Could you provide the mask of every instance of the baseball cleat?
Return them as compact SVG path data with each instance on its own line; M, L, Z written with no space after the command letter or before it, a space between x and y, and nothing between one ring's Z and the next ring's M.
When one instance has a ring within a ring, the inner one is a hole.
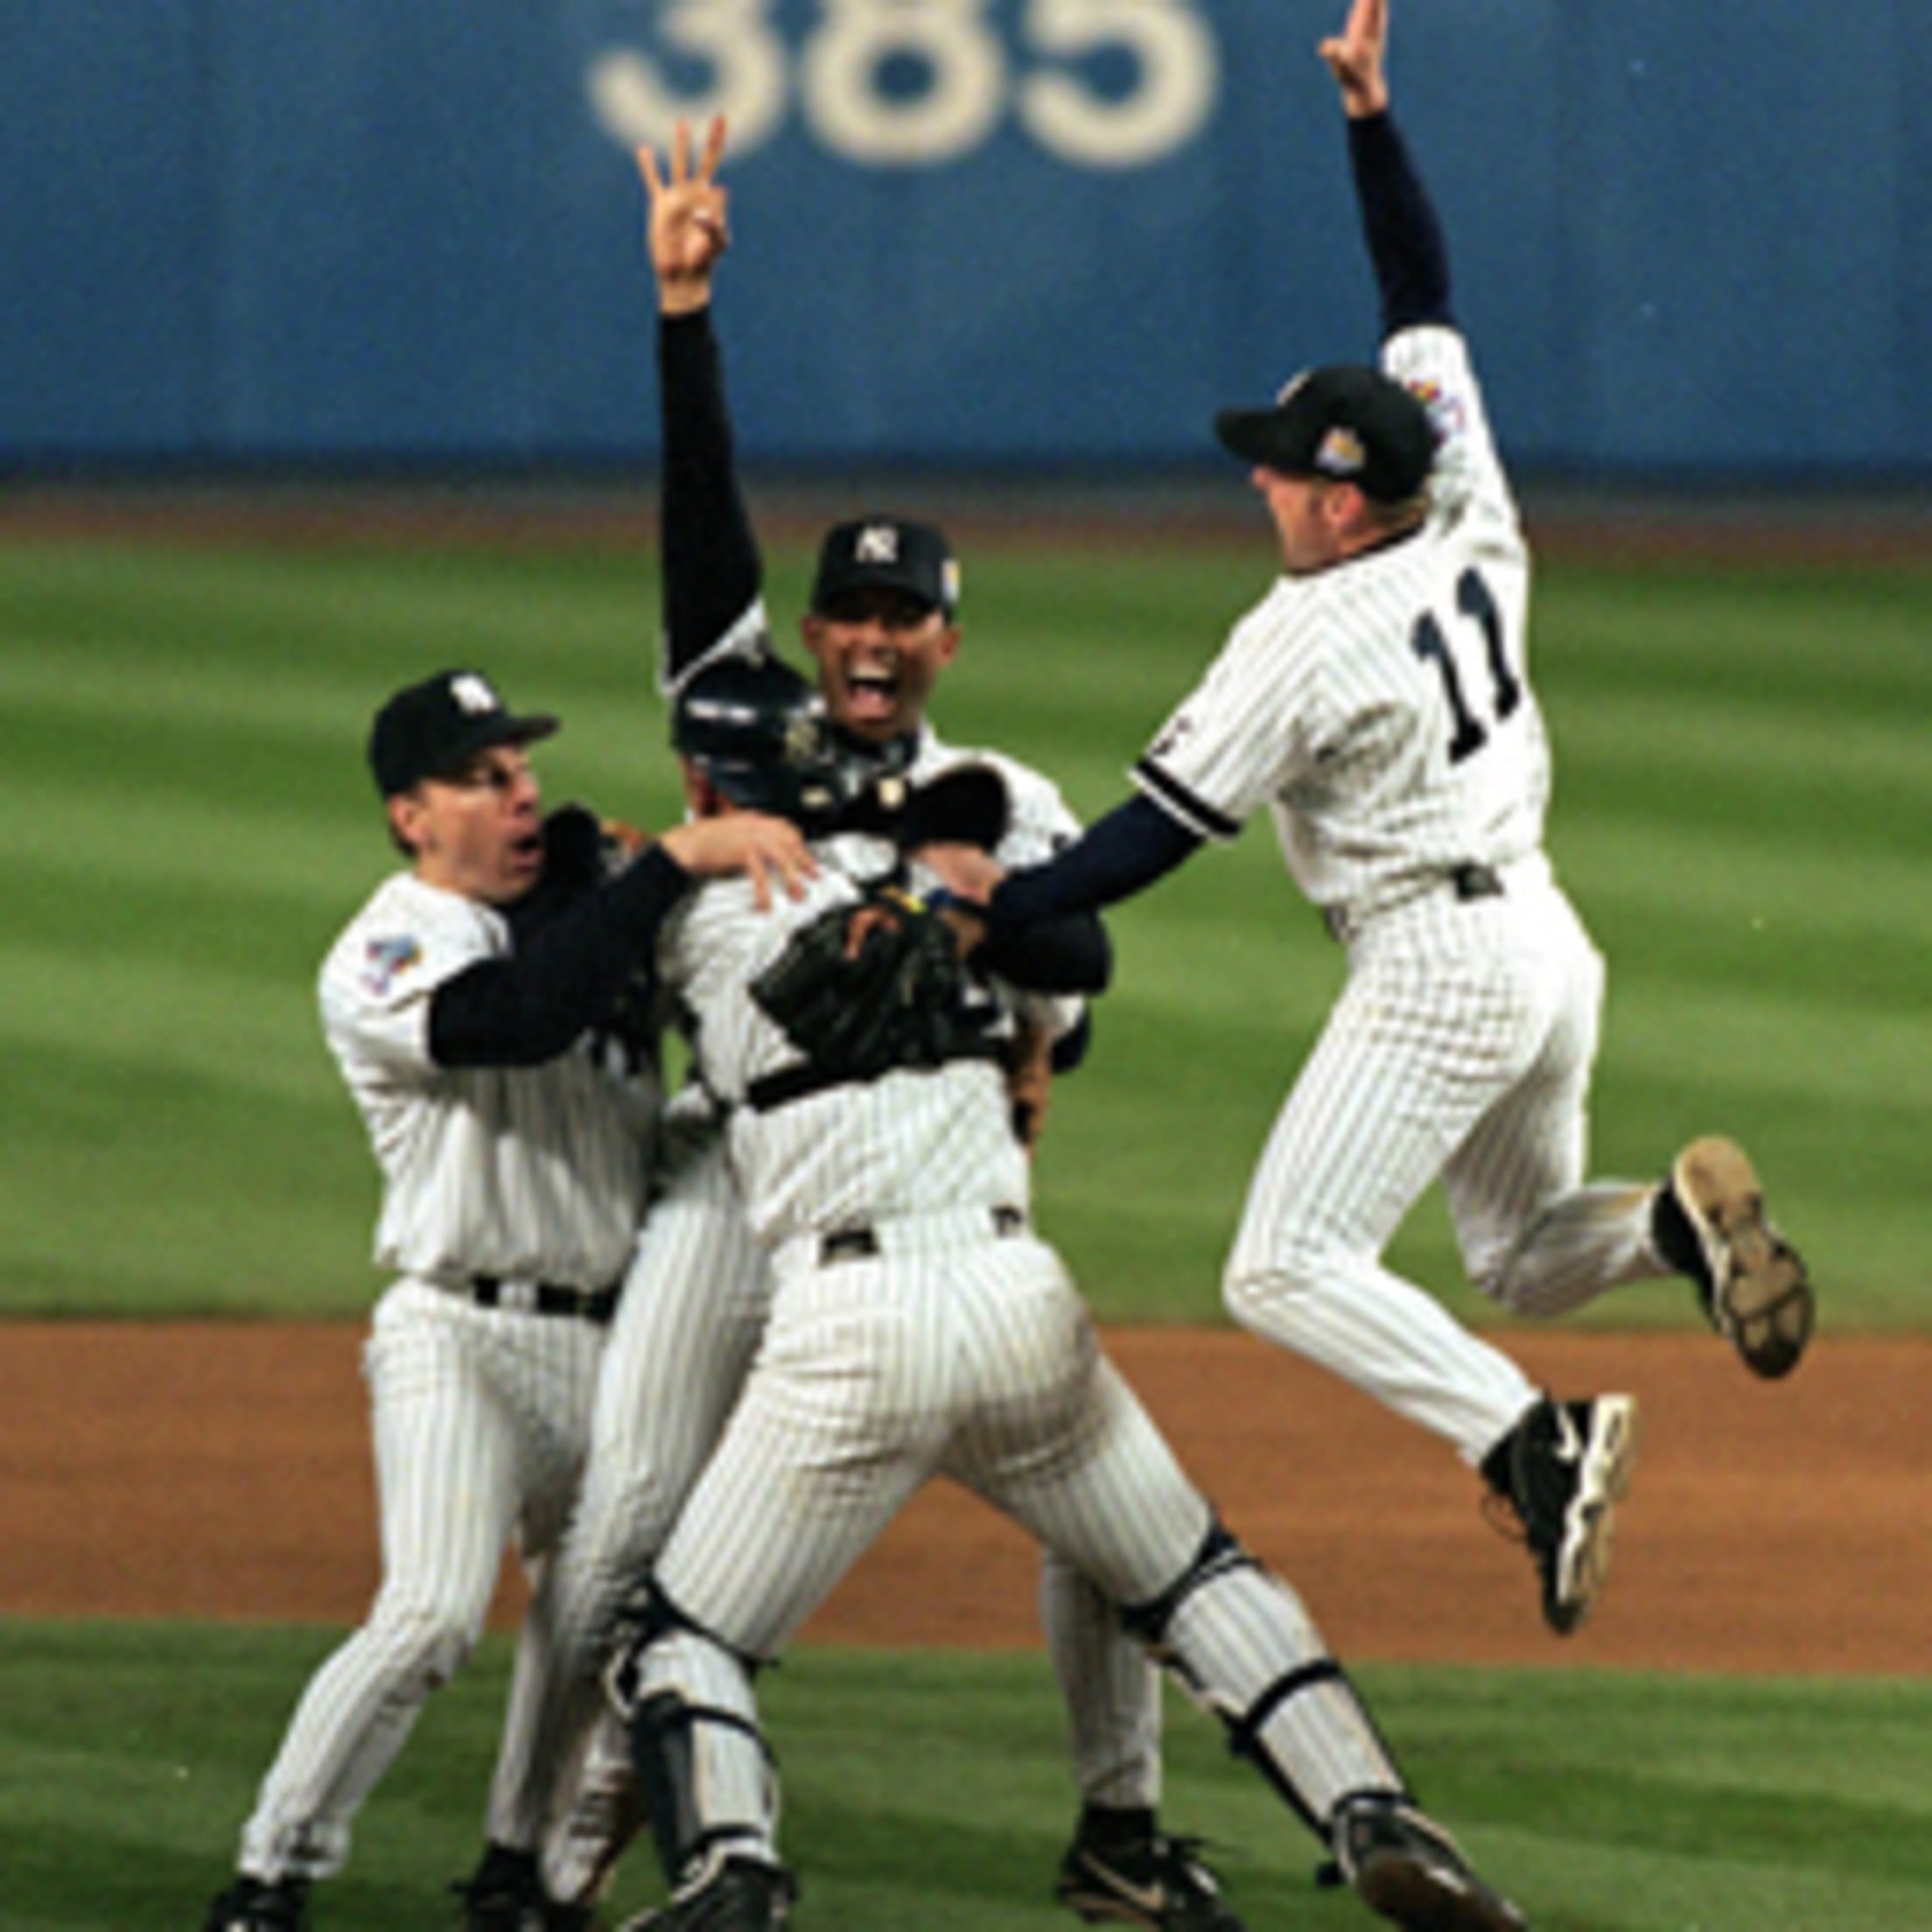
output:
M1665 1192L1694 1242L1694 1252L1679 1238L1661 1240L1674 1264L1684 1266L1697 1282L1706 1314L1754 1373L1768 1380L1782 1377L1797 1365L1814 1325L1815 1298L1802 1259L1765 1215L1762 1193L1753 1165L1740 1145L1723 1137L1704 1137L1690 1144L1676 1157Z
M467 1880L457 1881L450 1888L460 1901L460 1932L536 1932L542 1924L544 1897L535 1854L493 1842L487 1844L474 1874Z
M798 1893L795 1881L788 1870L763 1860L735 1856L714 1858L662 1908L643 1913L626 1922L619 1932L780 1932L789 1922L790 1908Z
M1411 1806L1394 1797L1377 1795L1345 1799L1337 1809L1329 1828L1335 1856L1345 1878L1371 1910L1410 1932L1529 1932L1529 1922L1518 1909L1474 1874L1449 1834Z
M1571 1634L1584 1620L1607 1578L1615 1505L1628 1494L1638 1441L1637 1403L1632 1396L1609 1395L1568 1404L1541 1398L1485 1462L1484 1469L1494 1488L1514 1512L1541 1579L1544 1620L1558 1634Z
M306 1883L295 1878L268 1882L244 1873L212 1901L203 1932L302 1932L307 1922L305 1915Z
M1199 1856L1199 1841L1151 1830L1117 1844L1082 1831L1065 1854L1054 1886L1054 1899L1091 1923L1109 1922L1144 1927L1150 1932L1246 1932L1242 1922L1222 1900L1214 1875Z

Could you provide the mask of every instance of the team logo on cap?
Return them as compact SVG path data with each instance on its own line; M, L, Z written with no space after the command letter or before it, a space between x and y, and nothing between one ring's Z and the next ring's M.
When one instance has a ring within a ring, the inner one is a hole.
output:
M853 556L856 563L893 565L900 561L900 532L896 526L889 524L872 524L858 531L854 544Z
M1366 466L1366 452L1360 438L1354 430L1344 425L1337 425L1326 431L1313 458L1315 466L1326 473L1345 477L1360 473Z
M489 714L503 709L500 701L487 682L480 675L462 672L450 680L450 696L460 710L472 715Z

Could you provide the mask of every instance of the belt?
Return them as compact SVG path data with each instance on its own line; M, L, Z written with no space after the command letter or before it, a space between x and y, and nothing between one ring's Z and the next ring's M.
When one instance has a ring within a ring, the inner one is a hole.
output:
M474 1275L465 1284L472 1298L481 1307L548 1316L576 1317L598 1325L608 1324L615 1312L620 1292L618 1285L589 1290L544 1282L508 1281L489 1275Z
M1482 862L1464 861L1447 867L1424 884L1417 892L1404 894L1361 914L1344 904L1321 907L1321 916L1331 937L1342 944L1349 943L1360 932L1368 917L1376 912L1390 910L1440 886L1446 886L1460 903L1504 895L1505 885L1498 869Z
M816 1255L821 1267L849 1261L877 1257L892 1242L889 1222L884 1241L879 1228L863 1224L845 1227L821 1236ZM1011 1237L1026 1228L1026 1214L1018 1207L1001 1205L984 1210L985 1224L996 1237ZM970 1234L978 1231L970 1218L961 1231Z

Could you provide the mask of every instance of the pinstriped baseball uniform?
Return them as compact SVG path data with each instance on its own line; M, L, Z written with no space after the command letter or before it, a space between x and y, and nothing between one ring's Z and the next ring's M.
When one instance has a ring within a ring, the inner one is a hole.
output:
M401 1748L425 1698L459 1666L481 1630L506 1543L515 1534L527 1561L537 1561L559 1536L585 1448L602 1331L590 1320L518 1306L538 1282L579 1291L606 1288L621 1275L634 1238L659 1093L654 1073L634 1074L591 1036L556 1059L533 1068L445 1069L430 1058L427 1020L431 990L477 960L504 955L511 941L503 916L480 903L399 873L380 886L333 945L318 982L324 1031L368 1127L384 1182L374 1258L398 1278L379 1301L363 1360L371 1406L384 1565L383 1584L364 1626L327 1660L306 1689L242 1836L242 1870L263 1880L326 1878L345 1859L354 1811ZM541 1585L519 1644L516 1697L531 1697L545 1666L547 1596ZM472 1284L492 1277L500 1306L480 1306Z
M976 1058L826 1088L775 1104L757 1104L758 1083L796 1061L795 1051L748 990L799 927L858 895L843 867L872 872L862 842L832 839L816 848L827 866L804 902L761 916L730 881L690 900L664 935L660 965L695 1012L707 1080L732 1106L729 1145L752 1228L773 1255L774 1302L763 1343L724 1438L674 1527L655 1572L664 1597L700 1628L648 1652L642 1689L668 1683L690 1702L738 1710L750 1693L711 1640L748 1657L775 1656L920 1483L945 1474L981 1493L1079 1567L1116 1604L1152 1604L1192 1572L1214 1520L1151 1419L1107 1360L1059 1256L1027 1227L1028 1160L1014 1137L999 1068ZM1231 1718L1263 1710L1259 1728L1317 1821L1348 1791L1396 1788L1400 1781L1346 1681L1297 1676L1324 1659L1321 1642L1291 1590L1252 1565L1235 1564L1186 1595L1164 1638L1202 1701ZM769 1840L772 1810L759 1756L742 1732L704 1726L696 1783L706 1823Z
M1288 868L1349 950L1348 982L1279 1116L1253 1183L1223 1284L1229 1310L1248 1326L1319 1362L1480 1460L1537 1396L1514 1363L1381 1264L1382 1250L1422 1191L1442 1176L1470 1277L1488 1294L1519 1312L1553 1314L1621 1282L1664 1271L1648 1246L1648 1191L1614 1185L1583 1190L1588 1087L1603 982L1601 962L1540 850L1550 784L1545 733L1525 663L1528 554L1461 336L1447 326L1401 330L1384 345L1385 370L1424 397L1441 438L1427 522L1415 533L1312 574L1284 576L1239 623L1202 682L1176 710L1135 770L1142 792L1198 835L1228 838L1257 807L1270 809Z
M507 1738L499 1762L492 1834L513 1844L545 1824L578 1763L584 1730L603 1710L594 1683L617 1605L648 1568L725 1424L754 1354L772 1289L768 1260L751 1234L712 1107L701 1089L689 1089L670 1109L666 1159L606 1346L581 1499L552 1565L558 1702L545 1712L530 1712L531 1734ZM1159 1768L1146 1657L1118 1639L1110 1614L1084 1581L1049 1552L1042 1592L1042 1614L1078 1713L1074 1727L1078 1784L1096 1802L1152 1805L1159 1798ZM1051 780L1008 756L950 746L923 727L907 775L920 784L965 763L991 765L1007 785L1010 823L997 856L1012 866L1040 862L1078 834L1078 822ZM606 1724L573 1804L558 1816L546 1847L546 1879L553 1897L584 1898L607 1846L610 1779L629 1782L628 1759L620 1737ZM1056 1034L1077 1022L1082 1002L1016 993L1015 1007L1037 1016ZM872 872L892 864L889 847L854 841L850 848Z

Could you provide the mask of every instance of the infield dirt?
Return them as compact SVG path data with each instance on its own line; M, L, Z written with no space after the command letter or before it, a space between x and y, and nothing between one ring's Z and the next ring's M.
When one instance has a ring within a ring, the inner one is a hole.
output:
M1925 1674L1932 1572L1927 1485L1932 1461L1932 1340L1823 1336L1788 1382L1755 1383L1721 1344L1701 1335L1512 1333L1502 1340L1533 1376L1563 1396L1622 1388L1642 1402L1645 1436L1634 1493L1620 1515L1612 1581L1590 1624L1567 1642L1544 1630L1527 1556L1484 1523L1476 1480L1445 1447L1320 1371L1237 1332L1146 1327L1109 1331L1108 1347L1232 1528L1298 1586L1332 1642L1351 1660L1598 1665L1765 1673ZM0 1614L298 1620L348 1625L359 1619L377 1578L373 1487L354 1325L8 1323L0 1329ZM1037 1646L1034 1558L1024 1535L976 1499L942 1484L921 1494L814 1619L806 1642L1012 1648ZM508 1564L492 1622L513 1621L523 1586Z

